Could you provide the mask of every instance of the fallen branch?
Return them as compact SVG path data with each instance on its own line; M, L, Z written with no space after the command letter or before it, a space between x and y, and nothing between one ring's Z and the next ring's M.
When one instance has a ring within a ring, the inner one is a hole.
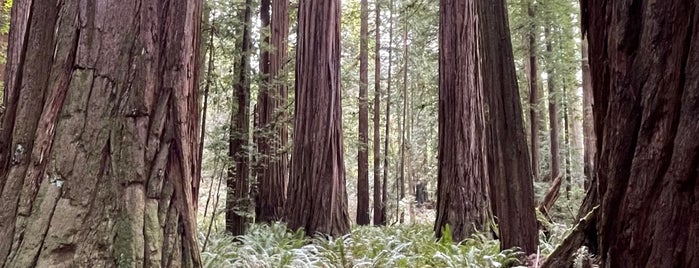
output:
M592 227L596 224L599 206L595 206L586 216L581 219L576 226L575 225L563 241L546 259L541 268L554 267L558 268L561 267L572 267L575 260L575 253L585 244L587 239L586 235L590 229Z

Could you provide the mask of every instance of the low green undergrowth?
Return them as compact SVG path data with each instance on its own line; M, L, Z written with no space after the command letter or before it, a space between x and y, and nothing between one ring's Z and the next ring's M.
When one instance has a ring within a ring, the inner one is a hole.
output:
M512 250L499 251L499 241L490 239L483 235L476 235L458 244L453 243L448 233L443 239L435 241L431 226L355 227L350 234L336 239L319 237L307 238L302 231L289 232L283 224L274 224L270 225L254 225L249 228L247 236L232 237L220 234L212 234L202 257L205 267L508 267L516 265L522 253Z

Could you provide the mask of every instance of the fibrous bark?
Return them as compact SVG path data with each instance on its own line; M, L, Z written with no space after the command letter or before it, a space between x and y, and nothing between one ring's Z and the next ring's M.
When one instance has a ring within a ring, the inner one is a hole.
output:
M437 209L437 215L434 228L437 236L441 238L444 226L449 224L454 241L461 241L477 231L487 231L489 227L490 209L488 194L488 180L486 164L486 147L482 84L479 65L479 21L477 0L440 0L439 99L439 151Z
M483 90L487 107L486 126L488 142L487 149L488 175L490 179L490 196L493 213L496 217L502 249L517 247L528 253L536 252L538 240L532 175L522 110L516 76L512 46L505 2L501 0L495 1L481 0L479 8L481 27L481 61Z
M589 41L589 54L594 100L594 115L598 154L596 171L601 202L599 227L600 251L604 267L699 267L699 183L699 81L699 50L699 21L699 7L694 1L669 1L662 4L647 0L617 1L585 0L581 3L583 26Z
M587 39L583 39L582 44L582 79L583 101L583 122L584 144L584 161L585 189L589 189L592 185L591 182L595 172L596 139L594 128L593 108L594 104L589 62Z
M13 7L6 83L7 110L3 118L0 139L0 242L0 267L200 267L200 262L195 220L198 189L198 149L199 111L198 77L201 1L120 1L112 2L96 1L16 0Z
M296 62L295 122L293 140L293 149L286 214L289 228L293 229L304 228L307 234L320 233L333 236L344 235L350 231L343 156L343 148L340 87L340 0L313 1L301 0L299 4L298 31L298 42Z
M266 76L258 100L258 119L259 127L256 132L258 136L257 140L258 154L261 158L258 162L259 169L257 174L258 190L256 197L256 222L268 222L282 219L288 180L288 155L287 151L288 135L286 106L288 97L288 89L286 79L286 62L288 58L288 39L289 27L288 0L280 0L271 2L271 18L270 37L267 42L270 46L270 51L263 51L262 63L264 67L263 72ZM269 10L262 11L261 16L268 16L264 19L269 20L269 14L265 15ZM265 0L263 6L269 7L269 0Z
M368 60L368 5L367 0L361 0L360 45L360 64L359 107L359 126L358 169L357 202L357 209L356 222L360 225L367 225L370 223L369 210L369 182L368 177L369 173L368 154Z
M225 220L226 232L235 236L245 234L246 225L249 221L250 191L249 181L250 167L249 138L250 118L250 65L249 61L250 45L251 0L246 0L245 5L239 14L242 23L241 36L237 44L239 58L236 64L235 72L236 81L233 88L235 92L236 100L235 109L231 109L228 156L232 165L229 169L227 181L227 191Z

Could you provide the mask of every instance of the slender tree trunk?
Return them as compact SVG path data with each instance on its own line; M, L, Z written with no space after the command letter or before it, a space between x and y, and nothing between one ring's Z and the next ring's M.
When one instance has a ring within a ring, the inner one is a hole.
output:
M439 62L440 66L439 83L439 150L437 215L434 228L437 236L441 238L444 226L449 224L454 241L461 241L477 231L487 231L490 226L490 207L488 195L488 176L485 155L486 144L482 89L479 64L479 28L478 3L474 0L440 0L440 39Z
M538 122L538 104L539 100L538 93L538 88L537 53L537 26L535 22L535 13L533 4L533 0L529 0L527 7L530 25L530 30L528 34L529 44L529 76L528 74L530 93L529 97L530 111L530 145L532 172L534 178L539 180L539 140L538 133L539 129Z
M550 133L551 173L551 180L552 180L560 175L560 155L558 139L559 136L558 131L558 119L557 102L556 98L557 96L555 80L556 77L553 59L553 50L551 42L550 28L546 27L545 32L547 59L547 68L548 100L549 125Z
M198 149L200 157L198 165L199 173L201 177L201 171L205 141L206 131L206 125L208 105L208 100L210 87L213 82L212 80L214 67L214 47L213 43L214 37L214 32L213 25L209 24L209 32L208 57L205 88L203 94L203 107L201 113L201 125L199 147ZM206 53L202 53L202 57L206 57Z
M263 42L270 48L261 52L261 70L264 76L262 89L258 98L258 136L256 140L260 158L258 166L259 170L257 175L258 185L258 192L255 203L256 221L261 222L269 222L282 219L284 205L286 198L286 187L288 179L288 158L286 150L288 135L286 113L286 104L288 97L285 67L285 63L288 57L287 52L287 44L289 27L288 0L272 1L271 5L272 11L271 19L270 36L265 36ZM270 0L262 0L261 19L264 27L270 26Z
M390 115L391 97L392 75L392 68L393 36L393 0L390 0L389 11L389 39L388 50L389 54L388 67L387 88L386 95L386 122L385 127L384 150L384 163L382 191L382 200L384 205L382 209L383 218L384 224L388 220L387 216L388 194L387 184L389 165L389 155L390 149L389 145L390 139Z
M502 249L517 247L528 253L536 253L538 240L538 227L536 222L533 183L526 134L515 69L513 52L508 22L506 4L504 0L492 1L480 0L479 17L481 24L481 60L484 96L489 110L486 117L487 129L487 163L490 180L491 205L497 221Z
M622 2L587 0L581 3L583 10L583 28L589 39L589 57L594 97L594 117L598 154L596 171L601 202L599 223L601 267L699 267L699 199L699 97L699 68L695 68L699 59L698 8L694 1L673 1L657 5L654 1L641 0Z
M380 16L380 7L379 0L375 0L375 56L374 60L375 66L374 102L373 121L374 125L373 134L374 178L374 189L373 193L374 205L374 225L384 225L385 213L384 209L385 205L382 196L381 170L380 155L380 115L381 109L380 105L381 93L381 60L380 51L381 47L380 36L380 27L381 23Z
M369 173L368 152L368 17L369 13L367 0L361 0L360 45L360 79L359 102L359 137L358 160L357 210L356 221L358 225L366 225L370 224L369 206L369 182L368 177Z
M569 100L567 96L567 92L565 88L563 88L563 94L564 124L564 142L566 150L565 161L564 166L565 170L564 171L566 197L569 201L572 182L571 169L571 134L570 127L571 123L569 119Z
M227 184L226 213L226 231L235 236L244 234L249 218L247 214L250 201L249 173L250 169L249 136L250 120L250 65L249 61L250 45L251 0L246 0L244 10L241 14L242 25L240 42L238 44L240 58L236 64L236 81L234 88L237 102L236 107L231 113L228 155L233 166L229 168Z
M584 185L586 190L590 188L592 179L595 173L596 138L594 128L593 105L593 92L590 71L588 51L587 39L583 37L582 46L582 78L583 100L583 122L584 144L584 167L585 181Z
M199 108L198 74L201 13L201 1L175 1L165 5L157 1L120 1L105 5L82 5L77 1L36 1L16 0L13 7L5 94L7 107L0 135L0 242L0 267L201 267L196 221L196 199L198 195L198 154Z
M350 228L349 222L343 153L340 83L340 0L330 0L314 2L303 0L299 2L298 23L298 42L296 62L296 87L295 120L291 174L286 212L289 228L293 229L304 228L307 234L311 235L317 232L333 236L339 236L348 233Z
M408 47L407 43L408 31L408 26L404 24L404 30L402 38L403 46L403 107L402 116L401 139L401 153L400 168L399 187L400 193L399 200L404 200L406 192L405 188L406 174L407 145L408 121L407 113L409 104L408 101L407 78L408 66ZM400 213L400 222L403 223L403 213Z

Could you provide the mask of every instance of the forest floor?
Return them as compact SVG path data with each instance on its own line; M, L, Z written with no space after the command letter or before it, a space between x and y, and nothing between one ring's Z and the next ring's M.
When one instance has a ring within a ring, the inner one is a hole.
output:
M547 236L540 232L539 255L526 256L515 249L500 250L499 242L488 233L476 234L461 243L455 243L448 234L440 240L435 239L433 230L434 210L425 208L405 208L401 211L406 212L405 223L379 227L371 226L353 226L351 233L340 238L309 237L301 231L290 232L283 223L265 224L254 224L249 227L246 235L235 237L225 234L222 207L223 201L219 202L213 220L210 215L199 218L200 242L202 249L202 259L205 267L375 267L538 267L531 264L537 260L541 263L563 239L571 226L579 201L583 195L582 190L574 188L568 198L564 192L554 207L551 215L555 222L545 226L549 231ZM547 184L534 185L538 199L545 190ZM522 259L529 260L530 264L521 263ZM200 204L204 204L206 200L200 200Z

